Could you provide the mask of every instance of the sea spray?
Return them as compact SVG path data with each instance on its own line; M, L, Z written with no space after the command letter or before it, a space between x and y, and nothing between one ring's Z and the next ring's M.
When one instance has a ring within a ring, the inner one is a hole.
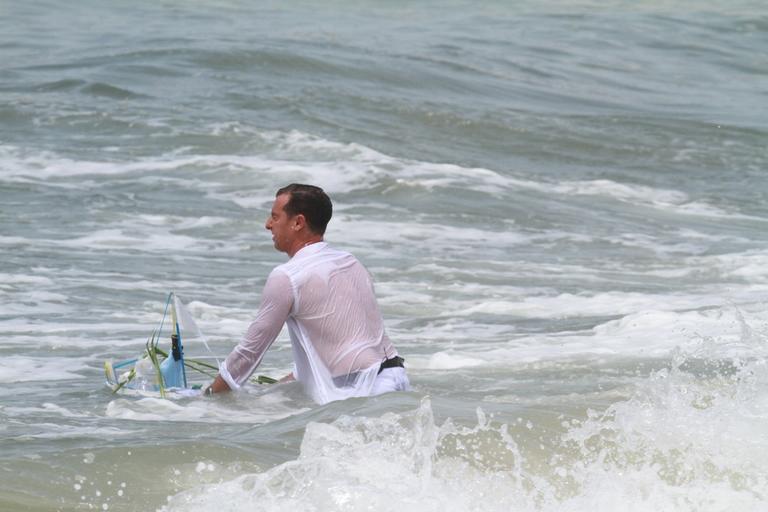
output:
M330 423L309 423L297 458L262 473L245 475L221 483L195 488L172 497L164 510L231 510L238 510L250 503L258 503L263 510L315 510L540 511L654 511L670 509L686 511L762 510L768 493L768 479L764 462L768 457L768 442L763 434L768 411L768 366L760 350L765 340L753 331L743 343L756 349L750 357L723 358L719 344L707 339L675 352L668 365L637 379L628 399L615 402L603 410L589 410L585 418L563 419L559 433L530 422L501 423L478 408L476 425L457 425L451 418L438 425L427 397L416 410L406 414L387 413L377 418L343 416Z
M768 417L768 368L763 350L765 338L756 338L752 330L742 330L751 334L742 340L745 344L754 343L752 357L723 358L721 347L706 338L688 352L675 350L669 367L652 372L646 379L638 380L631 399L616 402L603 411L590 411L587 420L571 422L563 438L562 449L552 460L568 467L567 474L572 486L567 510L583 510L588 505L607 510L612 504L631 503L630 510L648 510L669 507L679 510L763 510L768 490L768 477L765 461L768 457L768 441L765 436L765 422Z

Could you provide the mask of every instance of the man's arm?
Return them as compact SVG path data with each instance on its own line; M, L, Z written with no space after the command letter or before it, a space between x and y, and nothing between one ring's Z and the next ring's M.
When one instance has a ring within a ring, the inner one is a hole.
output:
M255 319L251 323L243 338L222 364L219 373L209 387L205 389L205 394L212 394L237 389L248 380L262 360L264 354L274 341L280 332L293 306L293 293L289 278L280 271L273 271L268 278L262 293L261 305Z

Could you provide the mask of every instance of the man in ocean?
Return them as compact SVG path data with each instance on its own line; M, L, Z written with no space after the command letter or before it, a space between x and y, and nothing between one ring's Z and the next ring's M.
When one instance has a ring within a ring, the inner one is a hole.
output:
M332 201L321 188L312 185L292 184L278 190L265 227L271 232L275 248L289 255L289 261L273 269L265 283L258 312L240 342L221 365L217 376L205 392L210 394L239 389L253 373L285 323L288 327L294 360L294 371L289 377L300 381L306 393L320 404L356 396L371 396L392 391L407 391L410 384L401 358L386 334L369 273L352 254L329 247L323 237L332 213Z

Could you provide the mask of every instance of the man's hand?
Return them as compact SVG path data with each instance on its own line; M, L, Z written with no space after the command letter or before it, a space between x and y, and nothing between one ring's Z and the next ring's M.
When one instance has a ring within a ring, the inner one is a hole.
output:
M212 395L216 393L229 392L230 388L224 379L219 375L217 375L213 382L205 389L203 395Z

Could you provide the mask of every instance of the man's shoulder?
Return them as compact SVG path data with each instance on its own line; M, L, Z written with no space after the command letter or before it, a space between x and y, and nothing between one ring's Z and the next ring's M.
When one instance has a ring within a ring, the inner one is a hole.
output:
M320 254L324 254L329 255L340 257L351 257L356 259L352 253L346 250L342 249L326 244Z
M330 260L338 258L355 258L352 254L345 250L337 248L324 241L317 244L314 244L301 251L295 256L285 263L279 266L302 266L309 262Z
M282 284L286 284L290 285L292 273L288 269L284 268L286 264L282 264L277 266L272 269L267 278L267 283Z
M280 272L284 273L293 279L297 275L315 270L328 264L335 266L341 265L344 266L350 262L359 263L358 259L351 253L347 251L335 248L324 242L316 248L311 251L301 252L286 262L274 268L272 272Z

